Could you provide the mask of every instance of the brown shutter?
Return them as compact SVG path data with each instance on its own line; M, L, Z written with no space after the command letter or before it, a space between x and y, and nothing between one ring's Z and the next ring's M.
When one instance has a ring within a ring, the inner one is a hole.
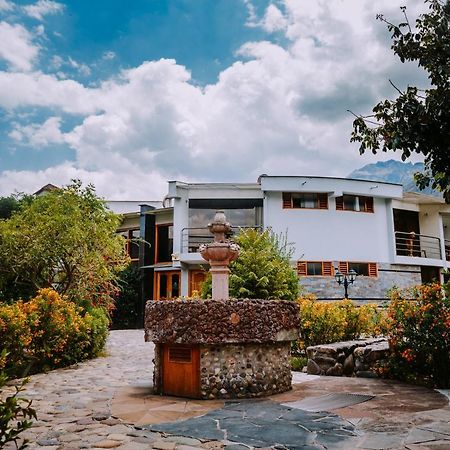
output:
M343 210L344 208L343 200L343 196L340 196L335 198L336 204L336 210Z
M366 212L370 212L373 213L374 211L374 204L373 197L366 197Z
M318 199L319 209L328 209L328 194L326 193L319 193L318 195Z
M368 275L371 277L376 277L378 276L378 272L377 265L376 263L368 263Z
M298 261L297 264L297 272L298 276L306 276L307 274L307 263L304 261Z
M332 262L328 261L324 261L322 264L322 270L323 276L332 276L333 274L333 267Z
M341 273L345 275L349 274L348 273L348 262L339 262L338 264L338 268Z
M292 194L283 192L282 197L282 205L283 209L291 209L292 207Z

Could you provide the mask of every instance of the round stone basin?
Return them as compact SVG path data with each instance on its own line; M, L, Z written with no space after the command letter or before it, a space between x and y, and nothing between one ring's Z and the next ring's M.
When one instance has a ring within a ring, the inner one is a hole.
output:
M175 300L147 302L145 321L145 340L155 342L154 388L156 393L204 399L262 397L291 389L290 352L290 343L299 337L299 309L296 303L287 301L244 299L231 299L229 300L207 300L183 301Z

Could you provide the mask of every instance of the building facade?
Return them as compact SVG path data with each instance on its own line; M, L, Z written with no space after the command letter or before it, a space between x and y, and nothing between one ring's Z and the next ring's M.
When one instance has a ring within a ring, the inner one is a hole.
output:
M165 299L189 296L200 290L209 266L198 253L199 245L213 240L206 226L212 219L216 210L223 210L236 232L246 227L270 228L277 234L284 233L295 250L292 262L304 291L313 293L320 299L342 299L343 291L333 277L337 270L345 274L352 268L359 276L350 291L350 298L362 301L382 301L388 298L388 290L394 286L407 287L435 279L442 280L450 259L450 206L440 199L419 194L404 193L401 185L370 181L323 177L277 176L262 175L256 183L185 183L177 181L169 182L168 193L162 205L142 205L139 220L141 242L138 254L143 281L142 294L144 299Z

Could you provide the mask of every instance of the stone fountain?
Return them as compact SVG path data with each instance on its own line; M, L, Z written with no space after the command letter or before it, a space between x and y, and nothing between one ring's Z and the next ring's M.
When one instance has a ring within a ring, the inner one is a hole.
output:
M290 350L291 341L299 338L299 311L296 303L287 301L248 299L229 299L228 287L229 263L239 256L239 247L226 238L231 228L222 210L218 211L208 227L214 237L214 241L200 248L201 256L210 263L212 278L212 300L167 300L146 302L145 340L155 342L154 377L154 393L206 399L259 397L291 390Z
M214 236L214 243L202 244L199 249L201 255L210 265L210 272L212 276L212 298L225 300L229 298L229 264L237 258L239 254L239 246L229 241L226 236L231 230L231 225L226 221L226 217L223 211L217 211L212 223L208 224L208 229Z

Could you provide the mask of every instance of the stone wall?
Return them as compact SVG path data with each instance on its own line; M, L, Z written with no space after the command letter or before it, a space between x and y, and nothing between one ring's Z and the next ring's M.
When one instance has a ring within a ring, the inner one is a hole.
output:
M157 343L203 344L259 342L265 343L295 340L299 335L299 307L295 302L272 300L238 299L230 300L196 300L192 301L180 300L148 301L146 306L145 329L145 340Z
M377 377L376 373L372 370L375 363L389 355L389 346L386 338L375 338L371 339L366 339L334 343L330 344L313 346L307 348L308 361L307 370L307 374L317 375L371 377Z
M200 347L200 354L201 397L205 399L220 398L226 399L231 398L244 398L259 397L287 391L291 389L290 346L289 342L278 343L208 346Z
M354 284L349 286L349 297L353 299L381 300L388 299L387 291L394 286L401 288L410 287L421 283L421 274L419 266L394 265L384 263L378 263L378 277L358 276ZM299 280L300 284L306 292L315 294L320 299L342 299L344 295L344 291L343 287L338 285L333 276L320 276L306 277L302 276ZM337 267L337 262L334 262L334 266Z

